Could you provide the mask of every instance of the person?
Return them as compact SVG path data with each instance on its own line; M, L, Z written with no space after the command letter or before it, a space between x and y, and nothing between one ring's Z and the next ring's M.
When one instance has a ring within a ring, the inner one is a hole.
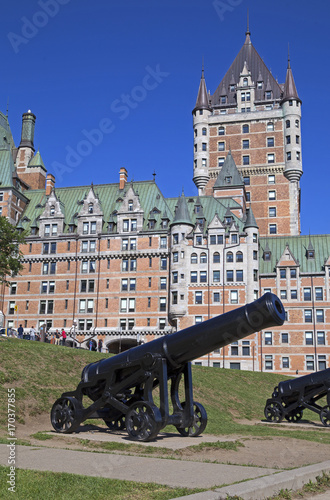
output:
M24 330L22 326L22 325L21 323L18 329L18 338L23 339L23 336Z
M102 352L102 348L103 344L102 339L99 339L98 342L98 351L101 352Z
M90 339L89 344L89 349L91 352L93 347L93 343L92 339Z
M30 340L33 340L34 342L35 338L36 330L35 331L34 326L32 326L30 330Z
M64 347L65 343L67 336L65 331L63 327L61 334L62 336L62 344Z
M55 336L55 345L60 345L60 334L58 330L59 329L56 329Z

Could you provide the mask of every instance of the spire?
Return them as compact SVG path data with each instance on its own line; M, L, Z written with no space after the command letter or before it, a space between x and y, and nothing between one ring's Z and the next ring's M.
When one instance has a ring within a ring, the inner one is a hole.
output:
M171 225L178 224L185 224L189 225L194 226L194 225L189 214L188 206L183 191L181 197L178 198L178 202L176 207L175 214L174 218L171 224Z
M209 106L208 97L205 79L204 76L204 64L203 62L202 70L202 74L199 87L198 94L195 107L193 111L200 109L210 109Z
M32 157L28 165L28 168L35 167L40 167L44 170L46 171L46 168L41 157L39 149L38 149L37 153Z
M287 100L290 99L297 99L301 102L298 95L294 80L290 62L290 58L289 47L288 48L288 63L286 77L283 94L282 103Z
M247 216L246 221L244 227L244 229L249 228L258 228L251 206L247 211Z
M249 9L247 9L247 30L245 34L246 36L245 44L250 44L251 42L250 36L251 34L249 28Z

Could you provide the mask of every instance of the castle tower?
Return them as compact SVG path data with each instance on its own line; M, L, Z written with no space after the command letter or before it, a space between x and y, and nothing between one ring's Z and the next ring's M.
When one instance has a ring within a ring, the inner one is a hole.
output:
M247 207L252 206L261 236L282 235L298 235L300 231L300 196L299 179L302 174L300 125L301 113L301 101L298 96L289 62L285 83L281 84L274 77L252 44L249 28L247 29L245 42L212 96L207 94L204 73L202 75L196 105L193 112L194 136L194 168L193 179L198 189L199 194L216 196L215 183L230 151L245 186ZM285 128L290 121L290 129Z
M194 139L194 173L193 180L198 189L198 194L200 195L204 194L204 190L209 180L208 170L209 166L209 129L208 124L211 111L209 106L207 90L204 75L204 70L203 68L195 107L192 113L193 115Z

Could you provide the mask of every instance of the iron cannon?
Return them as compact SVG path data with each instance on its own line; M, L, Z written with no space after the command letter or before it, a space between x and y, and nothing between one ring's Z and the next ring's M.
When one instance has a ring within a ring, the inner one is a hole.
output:
M302 419L304 409L309 409L319 415L321 421L324 426L330 426L330 368L318 372L281 382L275 387L271 398L267 399L264 414L267 421L280 423L284 418L290 422L297 422ZM326 396L328 405L320 406L317 402Z
M207 415L204 407L193 399L191 361L249 335L262 329L284 324L285 312L281 301L273 294L267 293L259 299L244 306L172 334L154 340L111 357L89 364L83 369L80 383L75 391L64 393L54 404L51 411L51 421L56 432L69 433L76 431L81 423L90 418L101 418L112 431L126 428L130 439L140 441L148 441L155 438L161 429L168 425L174 425L182 436L196 436L203 432L207 423ZM86 409L82 401L85 395L93 402ZM181 380L183 396L180 401L179 388Z

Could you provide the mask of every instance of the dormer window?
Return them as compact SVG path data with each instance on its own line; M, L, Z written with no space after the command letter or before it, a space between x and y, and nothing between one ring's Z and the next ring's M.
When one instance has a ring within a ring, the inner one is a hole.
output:
M93 203L90 203L88 206L88 211L89 213L93 213Z
M128 211L133 211L133 200L129 200L128 203Z
M235 86L236 85L232 84L230 86L230 92L235 92Z
M230 217L226 217L225 219L225 223L227 224L231 224L232 221L232 217L228 216Z
M231 184L232 178L231 176L227 176L226 178L225 176L225 180L226 184Z
M225 104L226 102L226 96L221 96L221 104Z
M50 208L50 214L52 217L55 213L55 207L52 205Z
M199 213L201 208L201 206L200 205L196 205L195 208L195 213Z
M263 83L264 82L261 81L257 82L257 87L258 89L262 89L263 87Z
M272 97L272 93L271 91L267 91L266 90L265 95L266 100L270 100Z
M248 78L244 78L243 81L243 87L247 87L248 85Z
M271 252L269 251L265 251L263 255L264 262L265 261L270 261L271 259Z
M307 250L307 259L315 259L315 251L314 249L311 249Z
M149 223L149 229L154 229L155 227L155 221L154 220L150 220Z

